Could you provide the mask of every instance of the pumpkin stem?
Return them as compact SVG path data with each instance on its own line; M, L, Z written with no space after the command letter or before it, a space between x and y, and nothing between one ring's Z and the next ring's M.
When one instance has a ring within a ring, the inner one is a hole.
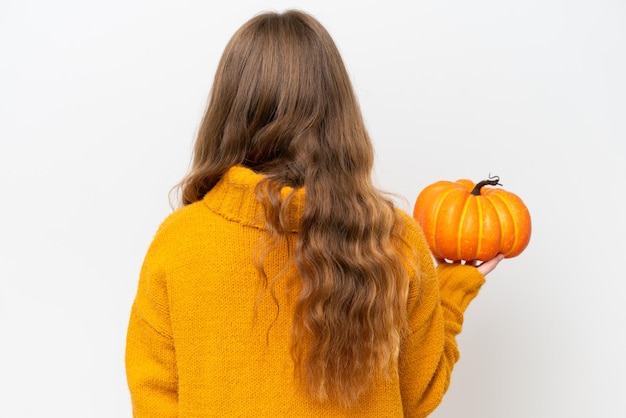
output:
M497 185L501 186L503 185L498 182L500 181L499 176L495 175L496 176L491 176L491 174L489 174L488 180L484 180L476 184L474 188L471 193L473 195L479 196L480 194L481 188L486 185L490 185L493 186Z

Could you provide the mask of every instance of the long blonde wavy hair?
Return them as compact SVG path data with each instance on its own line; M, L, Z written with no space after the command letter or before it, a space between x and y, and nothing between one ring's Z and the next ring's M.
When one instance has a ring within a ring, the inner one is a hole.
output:
M391 202L372 184L371 175L374 159L373 147L365 127L358 103L340 54L330 35L318 21L306 13L292 10L282 13L263 13L252 18L237 31L227 45L217 69L206 112L199 130L190 171L179 185L184 205L201 200L231 166L242 165L267 176L256 189L259 200L265 205L269 230L276 236L287 233L282 220L290 200L279 198L282 186L305 189L306 200L293 256L302 282L292 324L292 349L297 376L313 399L336 401L345 406L352 405L369 389L377 376L388 376L396 365L402 337L407 328L406 309L408 281L399 248L402 221Z

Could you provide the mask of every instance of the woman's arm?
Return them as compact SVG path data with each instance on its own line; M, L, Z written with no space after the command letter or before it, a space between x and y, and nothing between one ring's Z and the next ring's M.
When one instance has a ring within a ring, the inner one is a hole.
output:
M126 364L127 378L130 391L134 418L149 417L178 417L178 380L174 347L169 316L165 269L161 267L162 261L159 257L159 245L155 239L148 252L141 271L136 298L133 304L127 333L126 356Z
M405 417L426 417L439 405L449 385L453 368L459 357L456 336L461 332L464 312L471 301L478 293L485 280L484 275L493 270L503 257L499 256L479 266L441 263L436 268L423 238L419 232L415 247L420 255L419 270L421 275L413 280L409 295L408 308L410 334L405 340L401 351L399 367Z

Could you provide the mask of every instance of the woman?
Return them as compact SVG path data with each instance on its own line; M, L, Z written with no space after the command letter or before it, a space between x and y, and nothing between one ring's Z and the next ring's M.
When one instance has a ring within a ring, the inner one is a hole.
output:
M478 266L441 264L436 270L419 226L407 215L399 211L372 184L373 151L349 78L339 53L327 31L312 16L296 11L260 14L242 26L228 43L216 73L209 102L195 145L192 168L180 185L183 206L162 223L144 261L128 330L126 363L134 417L277 416L363 417L426 416L440 403L458 355L455 337L460 331L464 311L500 257Z

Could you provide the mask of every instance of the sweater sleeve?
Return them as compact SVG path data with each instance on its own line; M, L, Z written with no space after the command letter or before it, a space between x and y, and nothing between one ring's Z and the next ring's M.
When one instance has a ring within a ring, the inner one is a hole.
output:
M126 344L126 369L132 404L134 418L153 417L178 417L178 397L177 393L178 381L175 353L170 324L166 282L166 273L159 256L160 248L159 241L155 238L144 261L140 275L137 293L131 311Z
M449 385L452 370L459 357L456 336L461 332L464 311L475 296L484 282L484 278L475 267L460 265L444 265L435 269L429 252L427 257L422 254L420 262L421 277L411 284L408 303L408 316L410 333L405 340L401 352L399 368L404 409L406 417L426 417L439 405Z

